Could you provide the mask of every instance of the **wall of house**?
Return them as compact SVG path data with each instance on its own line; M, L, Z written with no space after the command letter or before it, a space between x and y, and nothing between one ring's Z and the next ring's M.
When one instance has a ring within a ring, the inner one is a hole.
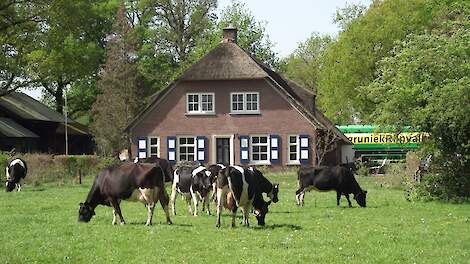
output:
M212 135L234 135L234 164L240 164L240 142L238 136L243 135L268 135L273 134L281 136L281 165L285 165L287 161L287 146L288 135L308 134L313 138L314 132L313 125L295 109L264 79L256 80L212 81L181 82L141 119L139 123L131 129L132 145L132 155L136 157L138 137L160 136L160 156L167 159L167 136L207 136L211 152L213 140ZM260 92L260 114L254 115L236 115L230 113L230 92ZM215 115L187 115L186 110L186 93L207 92L215 94ZM209 164L214 162L212 153L209 153ZM310 156L310 164L314 165L312 156ZM310 147L314 142L310 140Z

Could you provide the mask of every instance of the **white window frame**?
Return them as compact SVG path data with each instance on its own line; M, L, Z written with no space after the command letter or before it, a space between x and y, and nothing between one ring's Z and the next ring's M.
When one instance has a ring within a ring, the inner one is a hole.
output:
M230 93L230 110L232 114L259 114L260 112L260 96L259 92L234 92ZM247 110L247 103L248 105L247 99L247 95L249 94L256 94L257 99L256 103L257 105L257 109L255 110ZM233 107L233 96L236 95L243 95L243 109L241 110L234 110Z
M187 93L186 96L186 114L193 115L194 113L194 115L214 114L215 112L215 93ZM203 104L202 100L203 96L212 96L212 110L210 111L203 111L202 109ZM189 97L191 96L197 96L198 100L197 104L198 108L198 110L196 111L190 111L189 108L190 103L189 101Z
M180 149L180 147L193 147L194 151L193 153L194 159L191 161L197 161L197 141L196 137L192 136L179 136L177 137L176 148L176 159L178 162L181 161L180 154L181 154ZM180 144L180 139L183 138L187 138L185 139L192 138L194 139L194 143L192 144ZM188 153L185 154L188 155Z
M250 159L250 163L256 165L269 165L271 164L270 159L271 146L270 145L270 136L268 135L250 135ZM266 146L267 150L266 152L267 158L266 160L253 160L253 155L254 153L253 148L254 146ZM265 143L253 143L253 138L256 137L265 137L267 138L267 142Z
M160 138L157 136L150 136L149 138L148 136L147 149L147 157L152 157L152 152L151 149L152 147L156 147L157 148L157 152L153 156L160 157ZM156 139L157 141L157 143L155 144L151 144L152 139Z
M300 165L300 139L299 135L290 134L292 135L287 135L287 158L287 164L290 165ZM296 151L295 151L297 158L296 160L291 160L290 155L292 154L291 149L290 147L292 146L295 145L296 147ZM296 143L294 144L290 142L290 138L292 137L296 137Z

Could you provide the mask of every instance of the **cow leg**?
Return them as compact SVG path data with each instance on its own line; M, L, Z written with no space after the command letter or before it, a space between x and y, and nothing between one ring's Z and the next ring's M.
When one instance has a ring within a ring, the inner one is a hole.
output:
M165 212L167 224L171 226L172 222L170 218L170 215L168 206L169 202L169 198L165 188L163 187L160 191L158 197L159 200L162 208L163 208L164 212Z
M196 193L193 191L192 187L190 188L190 192L194 205L194 212L193 210L194 216L197 216L198 210L198 200L199 200Z
M213 183L212 186L212 191L211 195L210 200L215 202L216 204L217 202L217 197L216 192L217 194L217 188L216 183Z
M119 216L120 220L120 224L123 225L125 224L124 218L123 218L120 207L119 203L120 202L115 199L112 199L111 202L111 204L115 212Z
M232 210L232 227L236 227L235 226L236 215L238 207L234 204L233 206L234 206Z
M301 206L302 200L301 202L302 195L305 191L303 187L299 187L299 188L296 192L296 204L299 206Z
M171 201L172 211L173 215L176 215L176 210L175 205L177 192L176 188L176 184L173 184L172 187L171 197Z
M341 192L339 191L337 191L337 196L336 194L337 201L337 205L339 208L340 204Z
M116 211L113 207L113 216L112 225L116 225L116 221L117 215Z
M21 191L21 184L19 183L17 184L16 185L18 193L19 192Z
M148 215L147 219L146 226L148 226L152 225L152 221L155 205L155 203L153 202L151 203L150 203L146 205L147 207Z
M220 227L220 223L222 207L225 200L224 193L224 192L222 188L217 188L217 193L216 197L217 205L216 215L217 213L216 227Z
M249 209L244 207L240 207L241 210L243 215L243 219L242 224L248 227L249 227L248 217L248 213Z
M348 202L348 207L351 208L352 208L352 206L349 196L349 194L344 194L344 195L346 198Z
M192 215L193 215L193 212L191 204L192 199L192 195L189 193L185 193L184 196L186 203L188 207L189 214Z
M207 215L211 215L210 208L210 200L213 200L209 198L209 195L206 195L203 199L203 212L206 208L207 210Z
M301 206L304 206L304 199L305 193L304 191L301 195L300 199L301 201Z

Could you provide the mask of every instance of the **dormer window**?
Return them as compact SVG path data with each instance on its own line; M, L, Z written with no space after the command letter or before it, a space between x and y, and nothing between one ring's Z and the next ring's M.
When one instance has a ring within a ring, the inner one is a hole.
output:
M246 92L242 93L231 93L231 113L238 114L258 114L259 112L259 93L257 92Z
M187 113L190 114L214 114L215 112L214 105L215 97L214 93L188 93L187 96Z

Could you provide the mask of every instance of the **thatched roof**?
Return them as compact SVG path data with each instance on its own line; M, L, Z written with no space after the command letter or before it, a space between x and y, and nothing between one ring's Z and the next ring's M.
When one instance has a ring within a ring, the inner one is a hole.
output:
M264 70L260 68L258 64L252 60L250 58L245 51L236 44L232 42L225 43L221 43L207 54L200 60L183 73L183 75L179 78L182 80L223 80L246 79L261 79L268 76Z

